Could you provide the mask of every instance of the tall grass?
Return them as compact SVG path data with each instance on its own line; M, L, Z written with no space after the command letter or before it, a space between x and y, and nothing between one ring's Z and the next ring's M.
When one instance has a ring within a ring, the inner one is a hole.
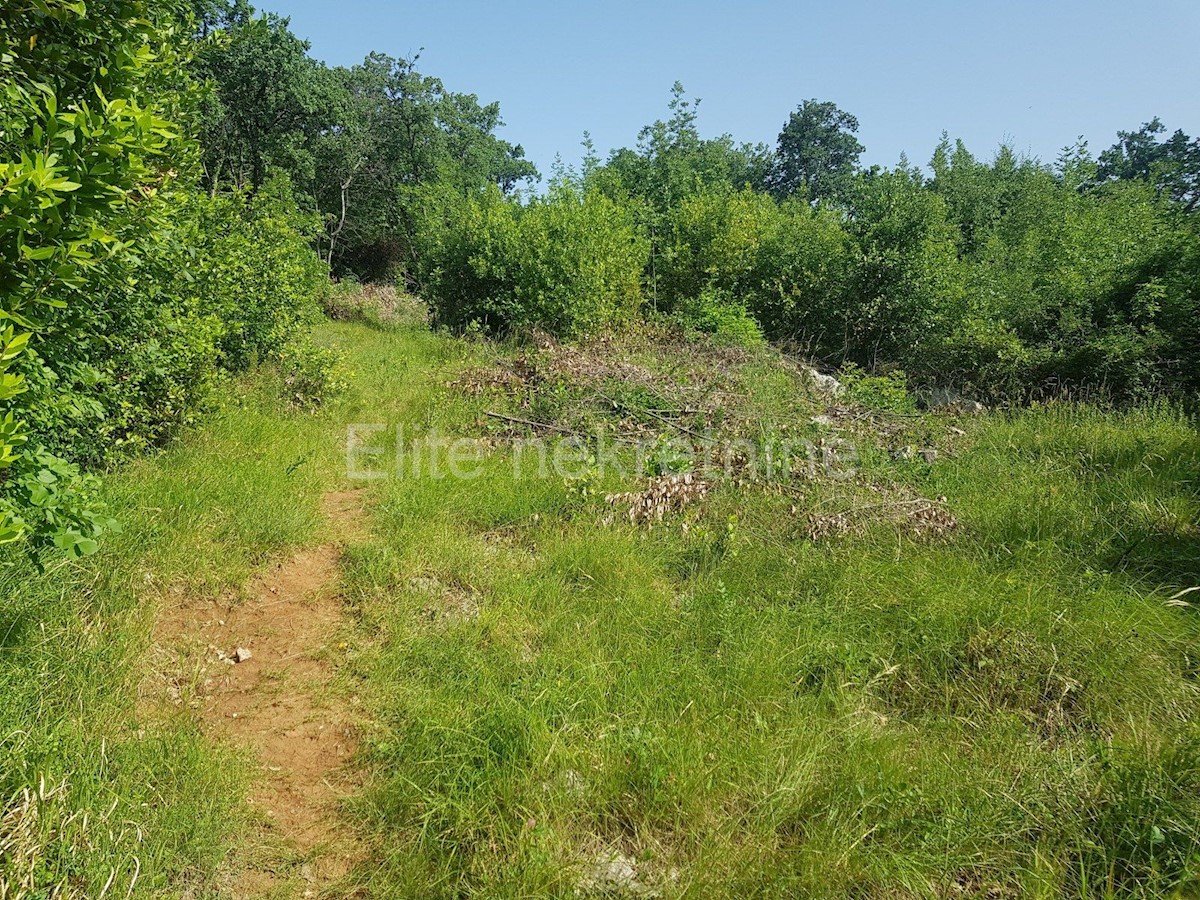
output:
M945 497L960 526L947 540L916 540L885 521L840 539L813 543L793 513L794 497L723 487L711 496L699 528L604 525L602 511L568 480L518 480L503 448L490 458L477 481L396 478L379 486L376 542L356 548L348 562L350 596L371 639L357 666L377 718L365 755L374 777L354 811L379 837L380 859L359 873L370 896L575 896L577 890L656 891L667 896L957 897L1162 896L1195 889L1200 871L1195 611L1164 602L1200 579L1197 431L1176 409L1157 406L1124 413L1057 404L975 421L958 450L929 466L865 448L862 476ZM407 343L408 406L391 408L392 420L473 430L481 402L446 391L446 349ZM597 884L593 870L614 851L634 862L635 881ZM803 502L818 504L844 487L814 485Z
M372 536L346 551L345 596L357 624L341 689L359 693L368 717L360 761L367 785L348 805L345 827L362 829L366 861L338 891L376 897L528 897L589 895L877 897L1188 897L1200 878L1199 624L1194 610L1167 601L1200 581L1200 437L1180 411L1164 406L1120 412L1057 404L962 423L968 433L932 464L863 447L859 482L897 485L925 497L944 496L959 528L941 539L915 538L884 518L839 538L810 540L805 509L855 502L854 485L811 482L801 496L720 485L690 527L605 524L604 491L631 488L630 481L517 477L505 446L493 448L474 481L411 475L371 485ZM0 612L0 780L8 810L0 836L19 835L0 869L13 883L29 869L39 887L68 882L80 896L98 896L114 871L113 895L155 896L218 896L245 820L243 760L201 734L189 715L142 700L153 607L174 592L235 590L255 565L293 545L320 541L319 494L342 480L341 436L346 423L386 422L407 432L477 433L488 402L446 386L492 351L425 332L341 324L324 328L322 340L343 347L354 373L350 393L318 416L279 412L272 386L247 385L200 433L109 480L109 498L127 528L95 561L54 565L43 579L14 559L0 575L6 600ZM603 874L616 854L631 866L620 878ZM911 427L932 434L948 424L932 417Z
M56 885L66 896L217 896L217 877L226 864L245 814L241 798L247 771L236 749L215 747L189 713L156 701L152 627L156 609L164 603L238 589L254 566L289 547L320 540L319 495L335 469L336 451L321 420L280 410L277 386L246 381L199 432L159 456L138 462L106 480L107 501L124 528L93 559L52 563L42 576L20 557L9 555L0 569L0 804L0 882L17 897L51 896Z

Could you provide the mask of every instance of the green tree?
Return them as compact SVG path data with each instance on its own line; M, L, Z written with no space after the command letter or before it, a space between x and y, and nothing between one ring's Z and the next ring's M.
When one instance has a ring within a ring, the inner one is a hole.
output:
M197 79L212 86L201 107L200 134L206 180L211 189L220 184L257 187L265 181L272 168L280 168L302 180L314 170L308 141L322 130L328 119L331 83L323 66L308 56L309 45L290 32L288 20L272 14L256 16L250 4L240 1L205 20L211 31L202 43L192 68Z
M329 221L326 250L329 262L367 277L388 277L398 269L419 274L425 228L434 229L446 196L468 197L496 184L504 194L539 175L520 146L508 143L495 134L503 125L498 104L481 104L475 95L450 93L439 79L420 73L416 59L401 59L374 53L359 66L331 71L335 84L328 94L333 100L329 121L311 143L317 164L313 176L304 183Z
M856 117L840 109L832 102L811 99L803 102L790 116L779 135L770 185L772 192L780 199L800 193L813 202L836 202L845 196L852 183L859 159L865 149L855 136L860 124Z
M1180 129L1162 140L1157 136L1165 134L1165 125L1156 117L1136 131L1118 133L1118 142L1100 154L1097 176L1101 182L1115 180L1139 180L1153 185L1158 193L1180 204L1185 212L1193 212L1200 204L1200 137L1191 138Z

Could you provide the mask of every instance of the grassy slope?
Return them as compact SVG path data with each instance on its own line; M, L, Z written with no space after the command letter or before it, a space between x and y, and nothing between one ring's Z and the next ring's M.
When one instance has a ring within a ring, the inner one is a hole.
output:
M376 851L356 879L369 896L573 896L580 876L609 848L635 860L639 881L672 896L1161 896L1196 874L1200 815L1200 759L1196 732L1197 618L1162 601L1200 579L1196 432L1168 409L1117 415L1055 407L973 423L959 452L930 466L866 453L867 472L948 499L962 526L948 542L915 542L884 523L863 535L814 544L804 537L785 497L718 489L692 530L603 525L597 501L561 479L515 481L503 449L490 457L480 480L401 479L375 483L376 540L352 548L345 565L349 599L362 625L345 689L362 691L373 716L363 747L369 785L349 811ZM486 400L463 397L444 386L483 350L429 335L336 325L325 336L347 348L355 374L352 395L321 417L282 414L257 390L172 451L112 478L109 492L128 529L97 558L38 579L25 569L4 570L0 616L0 786L7 795L40 779L69 786L36 823L43 876L68 872L92 896L116 867L121 895L136 867L140 894L176 896L186 883L208 892L237 831L239 767L205 745L185 714L165 715L136 704L149 630L148 600L177 584L208 591L240 583L254 563L288 546L317 540L319 493L341 479L341 423L378 421L471 434ZM430 616L430 584L476 599L480 614Z
M791 498L721 489L693 529L604 526L596 504L562 479L515 481L504 450L494 455L478 481L402 479L380 485L378 542L358 548L348 564L351 593L371 641L358 666L379 719L368 750L375 777L356 812L378 835L382 865L363 871L372 896L572 896L579 879L609 847L636 861L641 884L688 896L991 896L1162 895L1197 876L1200 819L1196 615L1163 603L1176 589L1200 582L1196 432L1169 409L1113 414L1058 406L972 423L962 449L930 466L865 452L867 472L932 497L945 494L962 527L948 542L916 542L884 524L861 536L813 545L790 516ZM443 346L425 341L402 349L404 390L415 402L398 420L471 432L484 402L448 393ZM479 616L429 617L431 583L478 597ZM363 376L375 382L396 364L377 350L362 357Z

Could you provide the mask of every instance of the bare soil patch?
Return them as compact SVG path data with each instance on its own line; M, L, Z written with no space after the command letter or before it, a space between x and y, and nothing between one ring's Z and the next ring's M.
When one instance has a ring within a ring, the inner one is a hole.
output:
M362 532L360 493L349 491L328 493L323 502L332 540L271 564L248 585L242 597L181 598L161 609L155 628L155 643L169 701L193 708L213 737L234 749L256 755L262 772L252 785L248 801L263 814L267 832L286 848L285 854L265 853L234 880L230 890L235 898L271 896L285 880L304 883L303 895L312 896L350 871L361 851L337 817L339 801L356 787L347 764L358 746L354 713L331 693L332 680L345 647L342 640L346 626L340 593L338 564L342 545Z

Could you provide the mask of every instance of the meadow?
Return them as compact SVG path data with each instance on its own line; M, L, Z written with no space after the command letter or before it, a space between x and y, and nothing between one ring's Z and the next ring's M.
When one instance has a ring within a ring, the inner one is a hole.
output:
M193 708L160 702L153 616L174 598L236 591L271 560L325 540L320 495L345 484L344 426L362 421L483 441L471 479L408 475L366 482L367 530L342 548L339 594L349 623L331 691L355 697L359 749L349 765L357 784L334 815L366 850L326 896L1186 897L1196 884L1199 824L1195 613L1180 592L1200 580L1195 477L1200 441L1189 419L1167 403L1122 412L1066 403L973 415L867 406L852 394L832 406L771 351L741 352L680 339L646 356L658 333L606 345L600 359L635 366L668 394L687 386L688 365L720 358L725 386L745 389L735 428L795 426L817 440L840 427L810 421L831 407L860 449L852 472L771 482L714 476L706 492L643 522L626 513L630 498L671 477L658 471L531 477L511 465L519 427L487 415L496 412L549 425L581 416L624 432L668 427L627 407L599 406L548 376L519 383L503 375L588 348L464 342L412 326L322 325L319 340L343 351L354 374L347 395L315 415L283 408L267 375L241 383L206 426L158 457L133 464L105 484L125 530L95 557L57 566L41 580L5 574L4 757L42 792L9 807L2 832L7 886L67 884L75 895L222 896L245 866L272 869L276 896L287 896L320 846L301 856L241 798L259 773L251 755L203 731ZM932 524L908 511L912 497L945 507ZM912 445L938 449L932 460L895 450ZM851 390L878 403L881 390L869 383Z

